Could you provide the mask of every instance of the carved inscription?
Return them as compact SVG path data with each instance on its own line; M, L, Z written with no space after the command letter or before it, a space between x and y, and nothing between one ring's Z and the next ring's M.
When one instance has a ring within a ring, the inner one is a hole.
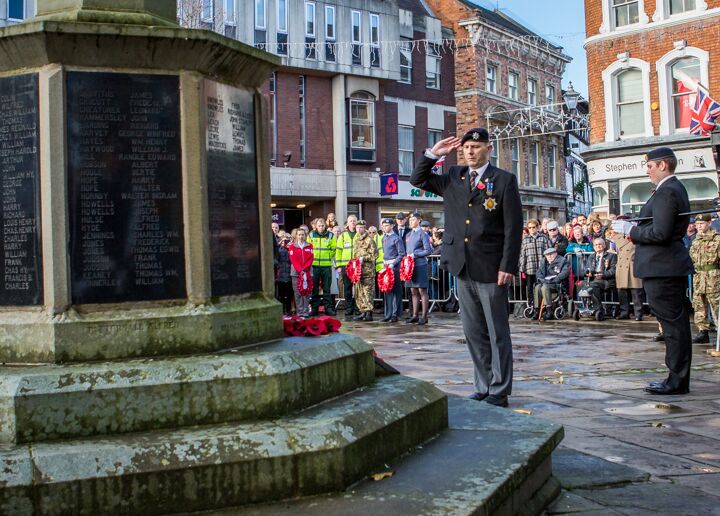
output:
M2 243L0 247L0 305L36 305L42 303L42 268L40 224L38 84L37 73L19 76L0 78L0 192L2 204L0 208L0 225L2 229Z
M231 295L262 290L260 259L258 197L255 140L255 118L252 92L205 80L207 170L208 174L211 273L211 289L214 296Z
M178 78L174 76L70 72L67 79L68 101L68 166L70 199L72 295L74 304L186 298L182 215L179 101Z

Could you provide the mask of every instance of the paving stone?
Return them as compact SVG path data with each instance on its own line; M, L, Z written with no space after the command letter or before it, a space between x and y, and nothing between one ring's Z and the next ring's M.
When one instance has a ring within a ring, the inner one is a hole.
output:
M720 497L714 496L696 489L678 485L645 483L614 488L593 490L578 490L573 493L612 508L624 514L664 514L696 516L701 515L720 515Z
M553 474L560 482L564 489L578 489L610 486L645 481L650 478L650 474L624 465L604 460L598 457L562 447L553 453Z
M597 503L577 495L571 492L563 490L558 497L547 509L547 514L552 515L557 514L580 513L585 515L592 510L602 510L603 506ZM554 467L554 472L557 476L555 472L555 464Z
M699 489L716 497L720 492L720 473L714 473L712 474L689 475L685 476L667 477L674 483Z
M663 424L663 426L656 426L648 425L644 427L622 428L613 428L610 432L613 438L628 443L635 444L663 452L678 455L689 455L716 452L720 452L720 434L714 439L684 432L674 427L668 427Z

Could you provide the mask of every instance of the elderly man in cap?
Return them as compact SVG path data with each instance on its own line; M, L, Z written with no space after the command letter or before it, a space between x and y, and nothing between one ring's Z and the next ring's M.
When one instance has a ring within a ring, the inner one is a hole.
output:
M551 246L555 248L560 256L565 256L569 242L567 237L560 233L558 221L550 220L547 224L547 229L549 241Z
M441 140L425 153L409 179L412 185L444 197L445 229L441 254L441 265L456 277L463 329L474 366L475 392L471 398L506 407L512 388L512 352L509 322L507 285L517 273L523 227L522 207L516 176L493 166L489 161L492 146L486 129L478 128L468 131L462 138L452 137ZM438 159L455 151L460 148L466 165L449 167L446 174L432 174L432 168Z
M692 354L691 332L686 292L687 286L687 276L693 272L692 260L682 241L687 229L689 218L690 204L686 189L674 174L677 162L674 152L669 147L659 147L646 154L647 174L655 187L653 194L641 210L639 216L646 219L633 226L630 221L617 220L612 223L614 231L628 235L636 246L634 269L635 276L642 278L648 302L662 327L666 346L665 362L669 370L669 376L661 381L653 382L644 389L647 393L658 395L681 395L689 392L691 358Z
M540 295L542 295L544 309L543 320L549 320L552 316L553 295L560 292L567 282L569 277L570 269L568 261L561 256L553 246L543 251L544 259L538 270L534 290L534 305L536 309L540 307Z
M393 231L393 221L388 218L382 220L381 227L383 232L382 241L384 266L393 271L394 277L393 288L388 292L384 293L384 317L381 322L388 322L393 323L398 322L398 308L402 303L403 287L403 283L400 278L400 263L405 254L405 248L404 243L398 234Z
M693 339L692 343L709 343L710 322L707 316L708 308L712 315L713 319L717 319L718 309L718 299L720 295L720 234L711 228L711 214L702 214L696 217L697 234L690 247L689 252L696 272L693 277L693 296L694 320L699 332Z

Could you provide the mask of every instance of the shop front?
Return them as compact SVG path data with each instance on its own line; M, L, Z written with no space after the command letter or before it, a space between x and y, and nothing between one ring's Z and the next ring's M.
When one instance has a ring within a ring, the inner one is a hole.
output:
M419 212L424 220L429 220L433 227L444 228L444 219L443 198L427 191L413 187L407 180L399 180L398 194L382 197L379 204L379 219L386 218L390 218L394 220L397 213L400 212L408 213Z

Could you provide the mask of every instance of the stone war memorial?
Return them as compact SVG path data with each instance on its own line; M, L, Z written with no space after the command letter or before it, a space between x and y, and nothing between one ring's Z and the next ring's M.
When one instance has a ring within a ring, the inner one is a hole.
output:
M451 400L434 386L402 375L376 376L372 347L348 333L312 338L282 338L281 306L274 300L269 166L266 139L269 117L259 88L281 63L277 57L209 31L184 29L177 25L175 0L39 0L35 19L0 29L0 191L2 196L0 260L0 514L175 514L323 496L324 503L349 503L340 513L379 512L390 492L399 501L393 513L537 513L560 489L551 476L551 453L562 437L562 427L465 400ZM389 493L344 489L395 463L397 483L377 483ZM432 479L432 485L416 489L412 476ZM272 505L259 505L268 515L276 512Z

